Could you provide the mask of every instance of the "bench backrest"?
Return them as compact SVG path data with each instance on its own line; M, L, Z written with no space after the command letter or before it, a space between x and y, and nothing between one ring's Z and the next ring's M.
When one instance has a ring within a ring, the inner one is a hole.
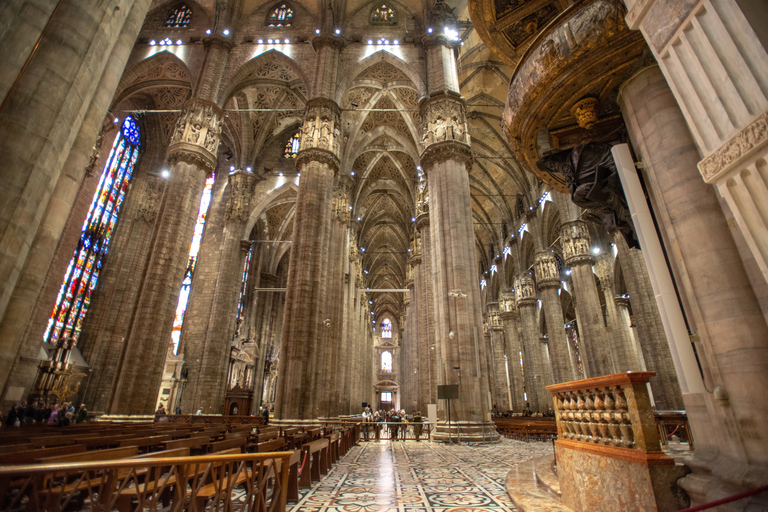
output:
M135 446L130 446L126 447L101 450L94 450L51 457L40 459L40 462L47 464L51 463L74 462L109 460L119 459L134 456L138 454L138 448Z
M71 446L62 446L47 448L4 454L0 458L0 464L22 464L39 462L42 458L75 453L85 452L87 448L83 445L73 445Z
M314 453L323 449L328 449L329 441L326 437L322 439L316 440L302 445L302 449L309 452L310 454Z
M185 447L194 448L198 448L209 443L211 438L208 436L201 436L199 437L193 437L174 440L163 443L166 449L172 449Z
M247 437L235 437L227 440L210 443L208 447L208 452L215 452L233 448L239 448L242 452L242 448L246 445L247 441Z
M256 446L256 451L259 453L269 452L276 451L280 451L284 448L286 443L284 438L277 438L258 443Z

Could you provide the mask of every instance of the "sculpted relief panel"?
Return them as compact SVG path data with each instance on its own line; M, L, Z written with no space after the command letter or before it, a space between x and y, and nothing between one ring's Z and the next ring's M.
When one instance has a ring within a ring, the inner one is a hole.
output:
M433 101L427 104L422 117L422 142L426 145L449 140L469 144L468 130L466 119L466 111L464 103L458 100L443 100L441 101Z

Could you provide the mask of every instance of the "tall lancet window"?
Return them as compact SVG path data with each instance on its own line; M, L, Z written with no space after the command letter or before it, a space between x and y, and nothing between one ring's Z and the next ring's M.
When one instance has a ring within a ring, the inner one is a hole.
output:
M44 335L44 341L51 343L70 338L72 346L76 344L80 336L83 322L90 304L92 293L96 285L118 217L139 152L140 137L138 125L131 116L126 116L119 132L114 141L84 223L79 241L67 269Z
M267 24L270 27L291 27L293 19L293 9L288 3L282 3L275 6L268 17Z
M392 321L387 318L385 318L382 323L382 338L391 338L392 336Z
M192 280L197 261L200 245L207 216L207 212L211 201L212 190L215 180L215 172L211 177L207 179L204 190L201 197L200 206L189 253L187 266L183 280L175 315L172 333L173 350L174 354L178 354L179 342L191 288Z
M236 316L236 330L235 335L237 335L243 320L245 295L247 288L248 279L250 268L253 251L253 244L251 244L250 248L245 260L243 269L240 292Z
M387 351L383 351L381 355L381 370L384 372L392 372L393 366L393 361L391 352Z
M168 12L164 26L166 27L181 28L186 27L190 24L192 15L191 9L186 4L182 4Z

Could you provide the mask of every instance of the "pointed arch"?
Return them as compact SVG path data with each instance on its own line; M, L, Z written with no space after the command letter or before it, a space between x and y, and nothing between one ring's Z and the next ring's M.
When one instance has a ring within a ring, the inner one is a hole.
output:
M275 80L285 82L286 86L301 94L305 103L308 96L309 91L307 78L298 63L286 55L276 50L272 49L257 56L243 64L227 81L222 88L217 100L218 105L224 105L234 94L248 86L267 80L274 84ZM277 66L269 66L270 62Z
M396 56L384 50L381 50L359 61L344 77L340 82L336 90L335 97L336 102L340 104L344 94L352 85L359 75L366 69L383 60L403 72L412 83L417 90L420 96L425 96L427 92L426 84L422 80L418 73L409 65L404 61Z
M116 105L132 94L144 88L166 86L179 87L193 89L192 75L187 65L175 55L167 51L162 51L138 62L124 73L114 96L112 105Z

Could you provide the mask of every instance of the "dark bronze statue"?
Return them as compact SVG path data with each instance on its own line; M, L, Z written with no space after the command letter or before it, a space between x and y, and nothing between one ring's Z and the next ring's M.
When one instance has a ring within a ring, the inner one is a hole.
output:
M561 174L565 179L566 184L570 191L573 203L588 210L604 227L610 233L620 230L630 248L640 248L634 229L626 200L611 152L611 146L607 144L591 142L571 149L552 153L540 159L537 163L538 168L545 172Z

